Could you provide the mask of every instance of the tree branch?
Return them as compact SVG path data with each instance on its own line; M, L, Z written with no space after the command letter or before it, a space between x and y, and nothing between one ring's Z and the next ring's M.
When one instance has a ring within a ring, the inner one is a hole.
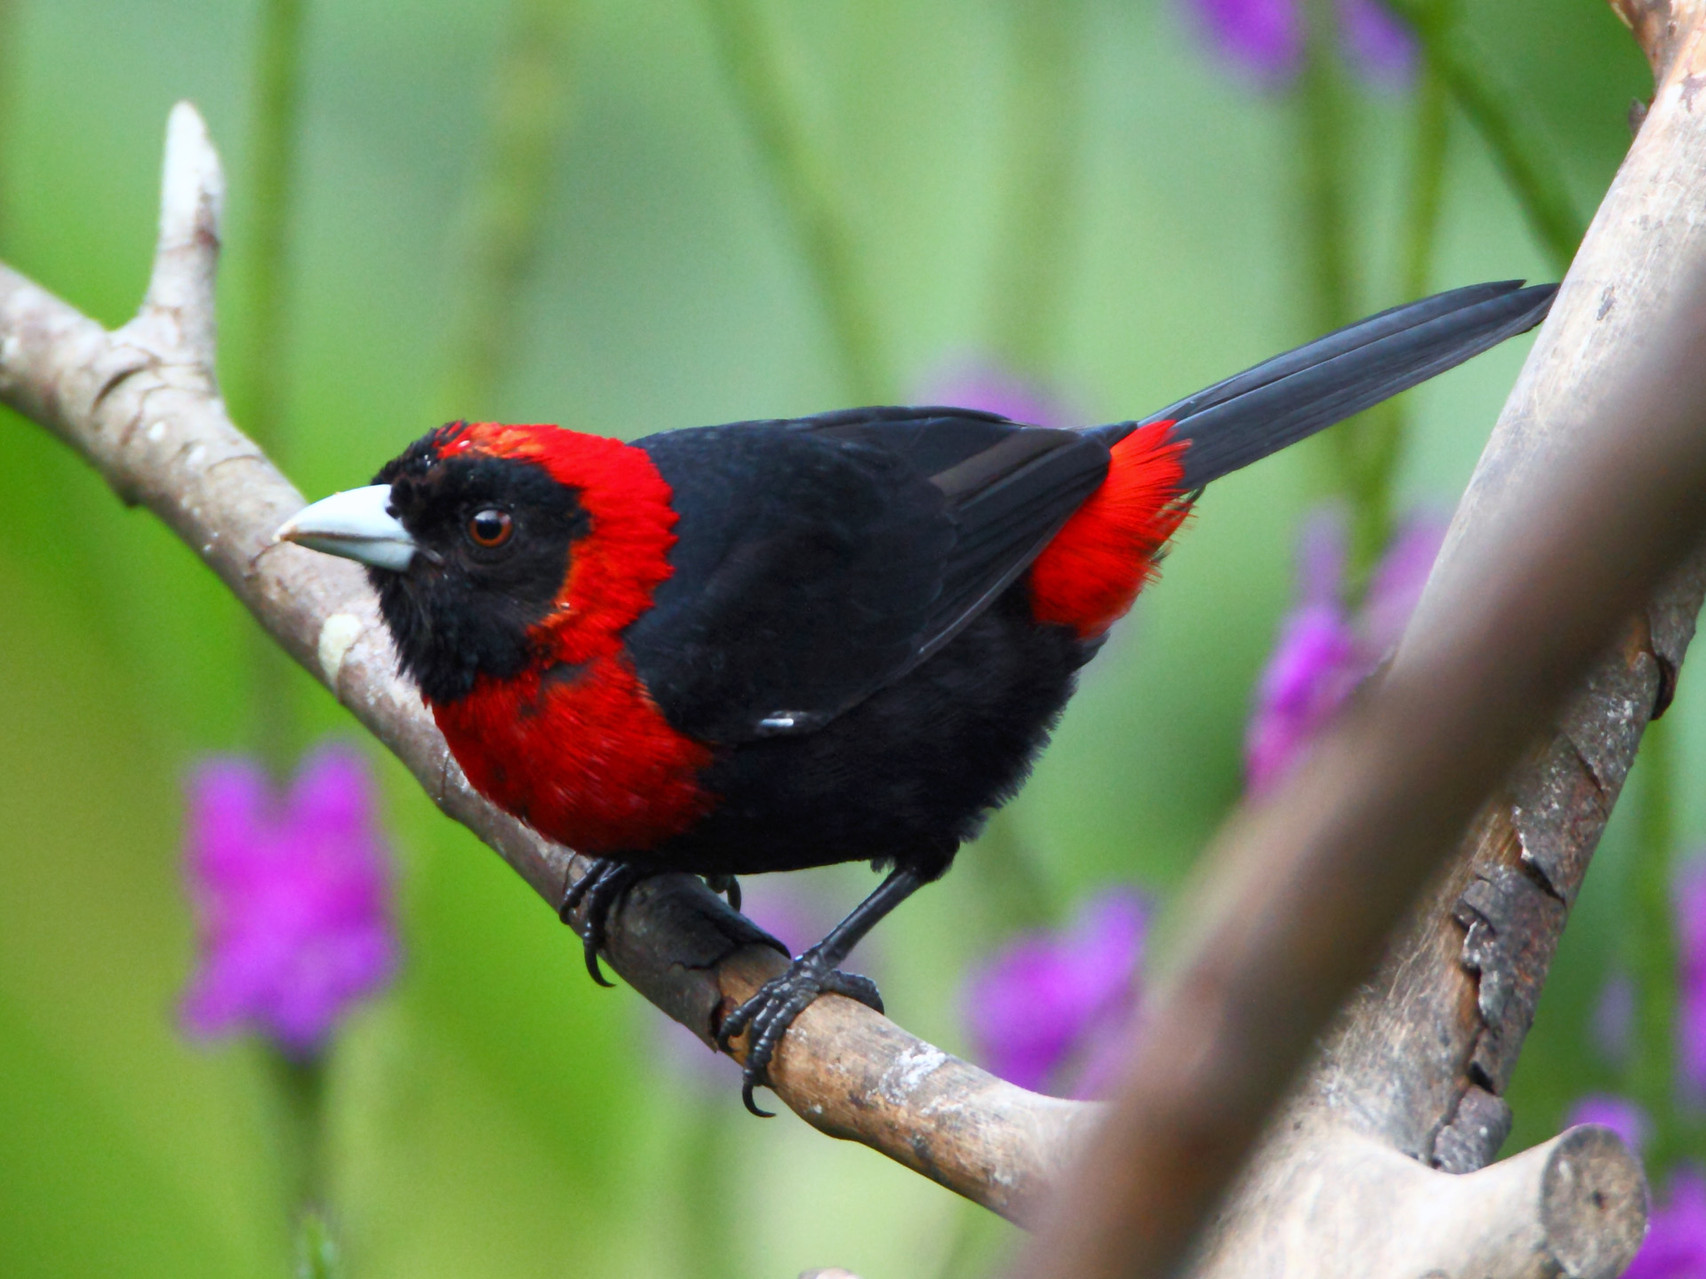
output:
M1387 676L1319 746L1290 790L1236 820L1210 855L1190 920L1192 940L1153 1009L1119 1100L1020 1269L1027 1276L1167 1275L1189 1254L1207 1274L1377 1275L1392 1257L1387 1232L1406 1219L1399 1203L1332 1173L1334 1154L1363 1133L1438 1167L1464 1171L1486 1162L1509 1129L1500 1100L1566 913L1649 715L1662 707L1703 598L1701 564L1677 569L1706 526L1706 365L1706 228L1693 213L1706 193L1706 114L1694 102L1706 72L1701 6L1690 6L1689 27L1665 27L1673 51L1651 113L1587 235L1458 511L1439 563ZM1640 1238L1641 1197L1606 1185L1603 1213L1576 1222L1606 1245L1569 1273L1614 1274ZM1434 880L1431 902L1370 988L1381 939ZM1291 1082L1341 999L1360 990L1301 1089ZM1553 1273L1569 1264L1558 1251L1515 1273ZM1613 643L1619 625L1657 593L1657 606ZM1503 777L1503 796L1470 821L1492 779ZM1581 671L1588 688L1554 716Z
M491 805L471 789L414 689L396 678L394 655L365 578L357 566L273 541L273 532L303 505L302 497L229 419L214 382L213 294L223 182L204 124L189 104L178 104L169 124L159 242L147 297L137 317L113 334L10 269L0 264L0 399L42 424L85 457L127 503L146 505L199 555L292 657L323 682L373 735L399 757L442 810L490 844L552 908L587 864ZM1093 1113L1081 1105L1030 1094L924 1043L860 1004L828 995L801 1015L770 1068L778 1096L811 1124L832 1135L855 1139L1005 1215L1022 1218L1061 1164L1075 1132ZM721 1016L786 967L774 943L689 875L669 875L642 884L615 915L607 954L612 967L640 993L709 1043Z
M473 794L414 691L396 678L393 655L365 580L356 567L271 541L274 528L302 505L301 497L227 418L213 378L212 282L218 246L219 169L198 115L180 104L170 125L160 244L146 302L135 320L111 334L29 281L0 265L0 399L36 419L89 459L125 501L145 503L203 558L280 643L405 763L439 806L493 847L552 905L585 865ZM1032 1095L933 1048L861 1005L827 996L802 1014L771 1067L778 1095L809 1122L831 1135L854 1138L1015 1220L1033 1219L1064 1162L1099 1116L1099 1108ZM785 964L765 936L687 875L646 881L615 916L608 955L613 968L652 1002L708 1040L717 1018ZM1516 1233L1556 1252L1556 1226L1583 1231L1579 1204L1548 1217L1560 1179L1600 1189L1617 1230L1638 1229L1640 1197L1616 1189L1640 1180L1625 1151L1601 1135L1577 1135L1477 1175L1517 1215L1469 1222L1476 1256L1492 1257ZM1392 1134L1376 1124L1321 1156L1364 1190L1361 1210L1380 1223L1419 1198L1447 1203L1459 1183L1419 1165L1396 1164L1373 1143L1394 1144ZM1408 965L1447 974L1456 971L1459 951L1420 947ZM1628 718L1612 698L1591 708L1610 735ZM1412 1213L1417 1259L1440 1231ZM1392 1014L1375 1002L1350 1012L1345 1039L1365 1019ZM1341 892L1329 894L1335 908L1353 917L1366 907ZM1596 305L1578 291L1559 304L1578 316ZM1515 946L1528 925L1520 919L1506 933ZM1432 1105L1406 1092L1402 1105ZM1449 990L1424 997L1457 1000Z

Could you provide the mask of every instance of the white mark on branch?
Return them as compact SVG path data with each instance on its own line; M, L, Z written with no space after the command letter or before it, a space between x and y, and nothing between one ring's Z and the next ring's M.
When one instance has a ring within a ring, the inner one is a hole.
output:
M121 450L128 450L135 435L149 415L149 402L154 393L165 388L158 378L157 364L145 353L138 352L138 363L123 369L107 381L96 395L93 409L98 409L108 395L125 382L151 369L156 375L141 391L134 410L119 433L118 445Z
M347 654L361 635L363 625L360 619L349 613L337 613L328 617L322 626L317 645L317 655L328 686L336 693L338 689L338 677Z
M906 1104L910 1096L930 1074L948 1061L948 1054L926 1043L918 1043L899 1055L884 1071L879 1082L879 1090L886 1099L898 1105Z

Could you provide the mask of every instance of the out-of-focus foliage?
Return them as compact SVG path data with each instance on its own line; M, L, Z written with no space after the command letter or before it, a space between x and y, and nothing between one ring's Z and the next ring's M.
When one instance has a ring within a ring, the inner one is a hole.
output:
M250 625L190 554L35 427L0 413L0 1275L279 1275L289 1248L259 1050L186 1044L173 1014L192 961L192 925L177 866L183 769L206 752L254 746L247 694ZM974 1259L994 1236L946 1191L794 1120L748 1121L732 1088L708 1089L657 1048L661 1017L628 992L586 982L575 942L514 876L387 765L407 959L395 994L354 1018L331 1061L333 1209L351 1276L784 1275L831 1262L876 1279ZM703 5L684 0L581 0L567 135L545 198L545 230L501 386L459 414L552 422L614 434L839 407L848 395L810 273L718 64ZM948 876L879 931L888 1006L917 1033L963 1048L953 993L972 962L1021 920L1062 922L1093 887L1124 880L1165 896L1240 790L1240 742L1253 683L1289 594L1293 530L1328 469L1305 447L1216 485L1143 602L1096 662L1028 790ZM1082 419L1135 416L1306 337L1294 107L1227 72L1175 0L1067 0L1082 152L1061 200L1060 303L1051 380ZM310 2L283 461L309 495L351 486L432 423L463 279L461 235L509 7L435 0ZM839 193L898 398L989 348L999 320L1019 0L778 0L767 8L811 137ZM0 256L107 323L127 317L146 280L163 121L174 99L198 101L233 175L224 302L242 313L255 5L228 0L12 0L0 47ZM1626 108L1651 82L1628 37L1597 0L1466 0L1465 31L1556 148L1570 192L1591 211L1627 143ZM1579 905L1514 1091L1519 1143L1550 1134L1573 1098L1615 1081L1587 1034L1591 1010L1617 949L1625 835L1617 823ZM1518 340L1414 394L1401 504L1450 508L1527 347ZM1454 118L1434 286L1551 273L1480 141ZM1360 311L1392 304L1409 98L1392 91L1351 98L1351 251ZM1706 680L1685 675L1676 709L1679 777L1700 776ZM347 719L305 676L293 675L300 747ZM801 877L846 905L870 885L862 867ZM1701 788L1682 786L1681 835L1706 834Z
M1424 513L1394 538L1373 570L1358 612L1353 616L1345 605L1346 537L1341 513L1330 508L1310 517L1299 539L1297 602L1283 623L1271 657L1257 685L1244 745L1248 783L1253 794L1272 790L1297 765L1311 743L1355 691L1396 646L1421 595L1446 531L1443 521Z
M1150 913L1147 901L1127 888L1115 888L1086 900L1066 927L1058 930L1031 930L1016 935L970 971L962 992L963 1014L975 1060L1000 1077L1030 1089L1084 1098L1104 1096L1118 1076L1114 1073L1125 1054L1141 996L1143 947Z

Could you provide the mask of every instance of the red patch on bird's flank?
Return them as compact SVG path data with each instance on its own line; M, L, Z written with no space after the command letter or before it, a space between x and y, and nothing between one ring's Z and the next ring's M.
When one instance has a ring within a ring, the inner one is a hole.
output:
M1172 421L1145 424L1113 447L1108 477L1067 522L1031 566L1029 579L1033 614L1039 622L1072 626L1083 639L1095 638L1127 612L1144 585L1154 576L1156 557L1190 512L1180 491L1186 442L1170 440Z
M475 789L551 838L592 855L645 849L685 830L714 803L696 779L712 757L709 748L670 727L622 650L621 631L649 609L656 587L672 574L667 554L676 541L672 492L645 451L615 440L545 426L484 423L447 428L438 444L442 456L470 452L539 463L560 483L576 491L589 528L570 548L569 568L552 613L529 630L539 656L524 672L508 680L481 677L468 697L433 709L436 720Z

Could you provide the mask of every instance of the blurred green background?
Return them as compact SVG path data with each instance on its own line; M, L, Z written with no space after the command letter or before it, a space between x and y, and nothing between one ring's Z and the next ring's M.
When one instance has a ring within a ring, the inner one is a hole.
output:
M455 337L472 305L470 229L518 7L437 0L313 0L306 6L296 204L290 223L278 454L306 494L352 486L443 414L552 422L620 436L736 418L808 413L857 400L809 257L722 61L709 5L682 0L563 0L563 130L544 150L537 255L528 261L494 377L458 382ZM194 941L178 866L182 769L206 752L254 747L249 622L190 554L34 426L0 410L0 1165L0 1275L278 1275L289 1253L259 1048L187 1044L174 1020ZM1311 335L1298 102L1237 75L1206 45L1184 0L782 0L759 6L867 295L881 398L914 399L957 360L1004 359L1055 386L1081 421L1138 415ZM408 958L396 992L357 1015L332 1058L333 1202L351 1276L773 1275L834 1263L873 1279L963 1269L1003 1242L1004 1227L871 1152L820 1137L790 1115L763 1124L741 1115L732 1071L694 1070L691 1039L628 991L593 988L573 939L494 855L436 812L398 767L384 764ZM1290 594L1294 529L1332 481L1326 452L1311 445L1217 484L1151 590L1094 666L1028 789L979 849L880 930L870 962L898 1019L935 1043L965 1048L954 992L967 967L1025 918L1060 918L1098 885L1131 881L1165 897L1240 791L1240 740L1252 686ZM260 7L235 0L0 0L0 257L107 324L131 314L146 282L166 110L187 96L204 111L232 181L222 299L228 358L242 352L254 278L251 138ZM1651 82L1631 39L1595 0L1465 0L1462 31L1522 109L1585 218L1628 144L1627 107ZM1513 1092L1520 1145L1550 1135L1571 1098L1613 1080L1586 1028L1603 976L1617 961L1630 837L1620 818L1594 867ZM1413 92L1346 93L1348 246L1358 312L1394 303ZM1478 134L1453 112L1433 287L1555 272ZM1449 512L1526 351L1522 338L1409 396L1412 432L1397 483L1401 503ZM1042 239L1024 240L1025 94L1040 13L1059 22L1077 160L1062 167ZM1678 777L1701 776L1706 681L1685 676L1674 715ZM351 723L305 675L291 674L292 748ZM1012 315L1012 255L1034 251L1050 309ZM871 883L857 866L805 877L837 909ZM1706 835L1700 788L1681 786L1683 845ZM1018 902L1005 869L1022 858L1038 879ZM240 425L253 381L225 367Z

